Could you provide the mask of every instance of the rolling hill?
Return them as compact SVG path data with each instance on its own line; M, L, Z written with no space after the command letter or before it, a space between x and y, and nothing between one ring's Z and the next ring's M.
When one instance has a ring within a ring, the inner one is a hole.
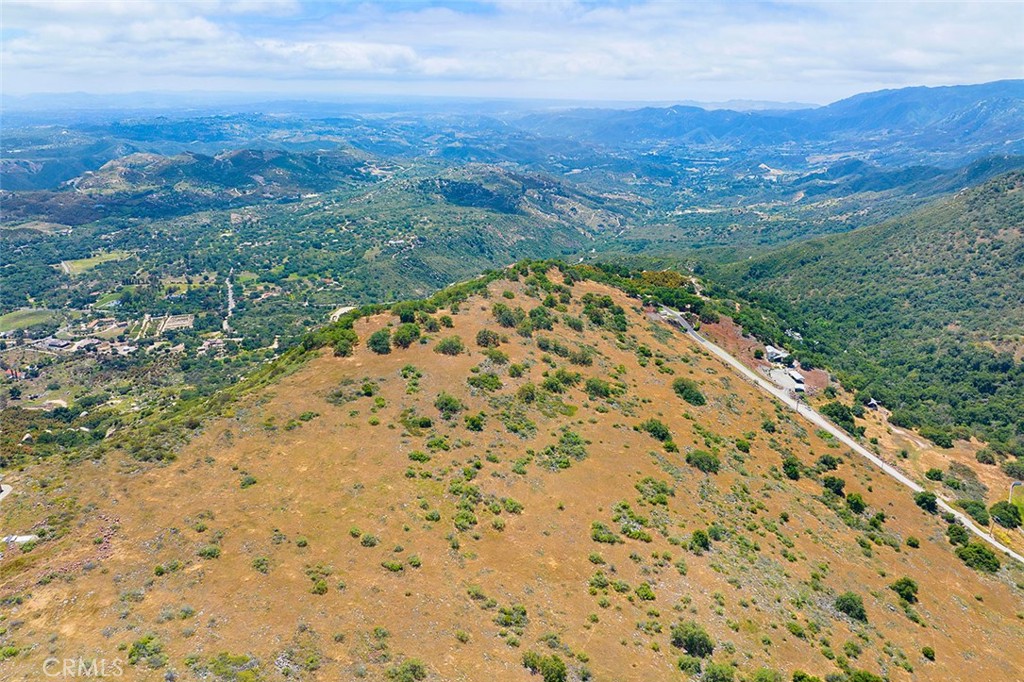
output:
M4 480L15 489L2 505L4 528L41 537L0 561L4 679L35 681L46 657L118 660L132 680L532 680L683 680L702 672L704 680L881 680L1011 679L1020 671L1024 569L988 553L921 507L906 490L763 395L621 291L580 277L588 271L523 265L447 290L428 301L353 312L288 355L309 354L308 361L263 372L274 381L215 399L220 416L141 414L112 438L102 457L74 462L43 460ZM176 427L193 434L172 461L147 462L151 439L164 437Z

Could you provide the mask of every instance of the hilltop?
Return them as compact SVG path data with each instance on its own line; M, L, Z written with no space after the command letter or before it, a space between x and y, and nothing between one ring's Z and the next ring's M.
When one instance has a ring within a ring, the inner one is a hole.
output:
M874 680L860 669L894 680L1011 679L1021 665L1018 643L1024 635L1024 568L990 555L880 472L766 397L621 290L584 278L596 271L525 264L442 292L431 300L353 311L287 356L309 355L305 363L276 364L255 379L264 386L213 398L219 414L141 415L100 459L35 462L5 481L16 489L3 503L4 527L42 536L32 547L0 562L5 670L10 679L35 680L46 656L122 657L132 679L230 680L335 679L531 680L531 668L550 680L685 679L703 669L704 679L775 680L799 670L823 678ZM173 460L148 464L150 440L179 428L192 434ZM650 282L687 291L684 281L657 272Z

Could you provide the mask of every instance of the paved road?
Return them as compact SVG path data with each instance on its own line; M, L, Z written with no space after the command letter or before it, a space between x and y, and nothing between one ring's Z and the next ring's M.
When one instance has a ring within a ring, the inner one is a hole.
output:
M230 277L233 272L233 267L228 277L225 278L227 293L227 311L225 319L222 322L223 331L231 331L229 319L233 314L233 311L236 306L233 292L232 283Z
M840 428L809 406L800 402L772 383L749 368L729 353L694 330L683 315L677 311L665 308L662 313L664 317L675 320L690 337L764 391L785 404L809 421L832 434L835 438L874 464L887 474L916 493L925 489L895 467L887 463L861 445ZM961 511L954 508L940 498L937 503L942 510L953 514L965 527L994 548L1024 564L1024 556L1007 547L976 525L973 520Z
M0 485L0 500L1 500L12 492L13 487L9 485Z

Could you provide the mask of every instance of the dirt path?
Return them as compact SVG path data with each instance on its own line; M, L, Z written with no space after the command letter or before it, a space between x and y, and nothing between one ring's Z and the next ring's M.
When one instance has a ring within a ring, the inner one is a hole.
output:
M874 464L887 474L915 492L924 491L923 487L911 479L902 472L862 446L841 429L811 407L802 403L750 369L730 354L694 330L683 315L671 309L666 309L662 317L675 320L688 335L747 379L815 425L829 432L838 440ZM951 513L970 531L994 548L1024 564L1024 557L987 534L967 516L939 498L938 505L944 511Z

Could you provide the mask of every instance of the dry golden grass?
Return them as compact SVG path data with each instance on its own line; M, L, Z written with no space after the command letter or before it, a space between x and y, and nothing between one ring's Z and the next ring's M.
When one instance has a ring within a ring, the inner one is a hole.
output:
M510 396L527 381L539 384L549 368L535 342L506 329L501 351L530 368L522 378L509 378L506 365L490 367L473 341L479 329L498 329L489 311L494 302L534 308L523 282L492 284L490 300L472 298L429 343L376 356L361 345L349 359L325 355L211 423L167 467L142 466L120 455L66 469L51 461L34 465L12 478L21 493L2 502L4 527L21 533L57 510L59 498L74 500L74 518L64 537L0 561L3 642L18 649L0 668L4 680L38 680L46 657L126 658L131 644L151 632L161 641L166 667L128 666L125 679L160 680L172 668L181 680L197 679L220 652L254 657L258 679L338 680L385 679L388 670L407 658L420 659L434 680L529 680L522 652L558 653L576 675L585 666L597 680L683 680L668 631L680 619L700 622L716 641L715 660L736 662L740 677L763 665L784 672L834 673L848 641L863 649L849 664L900 680L1013 680L1024 667L1021 570L1006 565L997 576L979 575L953 556L941 521L918 510L909 493L871 467L822 441L682 336L647 318L626 295L591 283L576 284L569 311L576 316L584 292L608 294L629 313L630 331L622 338L591 325L580 335L561 324L538 335L595 348L593 366L577 367L553 355L559 367L624 384L627 392L615 401L589 400L579 384L559 397L576 412L546 416L534 406L526 410L538 431L524 440L499 422L493 396ZM824 452L844 457L836 474L886 517L883 534L899 546L867 543L821 500L821 485L808 474L793 482L779 474L784 449L810 468ZM557 441L564 426L587 439L587 457L556 473L528 463L524 475L513 472L514 461ZM596 543L590 525L598 520L622 535L612 508L623 499L642 515L663 520L663 533L651 523L652 542ZM486 500L474 509L478 525L462 532L452 527L459 499L450 486L477 465L472 481ZM445 390L466 404L465 414L487 413L484 432L468 431L461 416L445 423L432 403ZM887 585L906 574L920 584L920 602L912 607L927 626L912 623ZM676 492L665 507L642 504L635 484L647 476L670 483ZM856 623L834 612L834 596L847 590L863 596L869 624ZM723 467L717 475L705 475L684 463L687 450L716 448ZM653 416L668 425L681 452L672 453L633 425ZM699 557L685 547L694 530L722 525L727 535ZM709 402L694 408L678 398L670 386L676 376L697 380ZM529 619L519 636L495 623L499 608L522 604ZM589 594L588 580L598 570L631 586L628 593ZM466 384L476 366L498 373L505 386L492 395ZM446 436L450 446L420 464L407 458L434 436ZM469 352L451 358L432 351L438 339L454 334L461 336ZM431 418L434 426L420 432L400 424L406 409ZM356 326L361 339L398 320L382 314ZM486 509L489 499L513 498L524 506L520 514ZM420 371L416 393L400 370L410 364ZM642 602L632 590L648 582L657 598ZM636 343L647 345L656 356L641 367ZM353 398L338 406L326 399L341 387ZM202 559L196 552L215 542L220 558ZM355 395L367 379L377 385L377 396ZM158 576L154 569L178 561L182 567ZM733 443L746 436L751 453L739 453ZM327 593L313 594L316 576L323 576ZM774 435L760 429L766 417L778 425ZM920 655L924 645L936 649L934 663ZM920 549L907 549L906 537L920 537ZM398 573L381 566L390 560L403 563ZM805 638L792 634L786 623L800 625ZM375 546L362 546L366 534L380 538ZM684 576L672 565L681 558L688 568ZM252 566L265 557L266 574Z

